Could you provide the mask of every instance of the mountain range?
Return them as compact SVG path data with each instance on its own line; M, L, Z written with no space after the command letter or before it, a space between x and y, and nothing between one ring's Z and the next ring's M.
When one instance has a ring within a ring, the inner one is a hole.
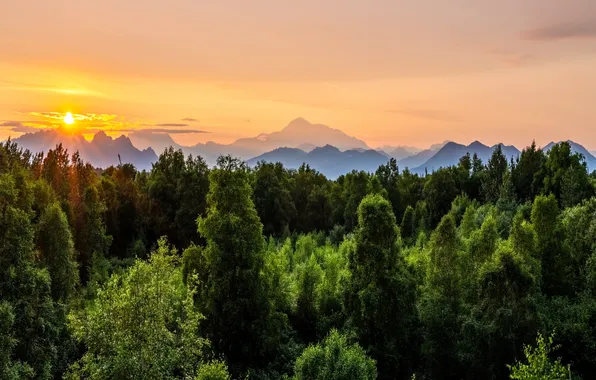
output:
M191 146L183 146L176 143L167 134L142 131L129 134L130 139L136 146L141 148L152 147L159 152L171 145L178 149L182 149L186 154L201 155L209 165L214 165L218 156L228 154L246 160L276 149L281 147L294 148L309 152L318 147L332 145L341 150L360 149L369 149L366 143L339 130L320 124L313 124L302 118L296 118L281 130L273 133L263 133L251 138L241 138L230 144L222 144L213 142L201 143Z
M366 150L354 149L342 151L336 147L329 145L316 148L309 153L297 148L279 148L254 158L247 161L247 164L252 167L256 166L260 161L271 162L280 162L286 167L296 169L304 163L324 174L330 179L334 179L353 170L373 172L381 165L385 164L389 160L388 156L377 151L370 149Z
M151 169L152 164L157 161L157 156L151 147L141 150L135 147L129 138L122 136L114 139L108 136L102 131L96 133L91 141L87 141L81 134L71 134L55 129L52 130L43 130L38 132L25 134L13 140L21 147L35 153L40 152L46 152L60 144L71 153L78 151L82 160L86 161L97 167L104 168L121 163L130 163L140 170L147 170Z
M468 153L473 156L475 153L485 164L489 160L493 152L499 144L490 147L483 144L478 141L475 141L468 145L464 145L453 142L448 142L435 153L425 162L419 166L410 168L410 170L416 173L423 173L426 171L431 172L442 167L454 166L458 164L460 158L464 156ZM501 145L503 153L508 159L516 157L521 153L515 146ZM401 165L407 168L407 164L402 161Z
M210 166L215 165L218 156L228 154L243 159L249 166L255 166L261 161L282 163L289 168L297 168L304 162L332 179L353 170L361 170L372 172L392 158L396 159L399 167L419 174L458 164L460 158L467 153L476 154L485 164L489 160L495 148L500 144L488 146L476 141L468 145L447 141L434 145L424 150L406 146L387 146L374 150L369 148L367 144L338 130L319 124L312 124L301 117L292 121L280 131L237 140L229 145L212 142L201 143L191 146L184 146L175 142L169 134L149 131L137 131L114 139L100 131L89 142L81 135L73 134L57 129L25 134L14 140L22 147L33 152L47 151L60 143L70 152L79 151L81 158L97 167L116 165L120 162L133 164L140 169L149 169L158 158L155 152L161 152L169 146L183 150L184 154L201 155ZM569 140L573 153L580 153L584 156L589 170L596 170L596 157L581 145ZM508 159L519 156L520 152L515 146L501 145L505 155ZM555 143L551 142L542 149L549 151Z

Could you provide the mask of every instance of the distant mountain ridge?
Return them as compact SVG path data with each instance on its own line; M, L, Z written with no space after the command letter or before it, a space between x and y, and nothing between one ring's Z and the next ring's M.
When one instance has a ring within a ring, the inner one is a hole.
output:
M47 153L48 149L53 149L60 143L71 154L78 151L82 160L89 162L94 166L100 168L105 168L114 165L118 165L120 161L123 163L130 163L140 170L147 170L151 169L153 163L157 161L157 156L151 147L141 151L133 145L130 139L125 136L121 136L115 139L108 136L102 131L96 133L91 141L87 141L81 134L75 135L64 133L58 130L45 130L37 132L25 134L13 140L21 147L35 153L42 152Z
M515 147L501 144L496 144L490 147L478 141L475 141L468 145L459 144L454 142L449 142L446 144L424 163L416 167L409 169L416 173L423 173L426 171L431 172L442 167L456 166L459 162L459 159L468 153L472 156L475 154L486 164L492 155L494 150L501 145L503 153L507 159L516 158L521 152Z
M591 171L596 170L596 156L582 145L575 142L571 140L567 140L571 147L571 151L574 153L579 153L583 155L589 170ZM551 150L556 143L555 142L551 142L544 147L543 146L543 151L547 152Z
M389 159L387 156L371 149L361 151L357 149L342 151L336 147L329 145L316 148L308 153L296 148L278 148L247 161L247 164L252 167L256 166L260 161L271 162L281 162L285 167L296 169L305 163L322 173L330 179L334 179L353 170L372 172L376 171L379 166L385 164Z
M342 150L357 149L369 149L366 143L339 130L320 124L313 124L300 116L292 121L280 131L269 133L263 133L251 138L241 138L230 144L222 144L213 142L201 143L191 146L183 146L175 143L170 136L146 131L131 133L129 136L134 144L142 147L151 146L161 153L165 147L170 145L177 149L182 149L186 154L199 155L203 157L209 165L214 165L218 156L228 154L246 160L281 147L298 148L305 151L311 151L317 147L332 145Z

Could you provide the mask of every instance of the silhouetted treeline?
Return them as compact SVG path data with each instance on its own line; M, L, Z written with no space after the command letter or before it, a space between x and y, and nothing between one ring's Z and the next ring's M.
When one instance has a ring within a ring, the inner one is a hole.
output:
M235 158L221 156L216 167L210 169L201 157L185 157L181 151L166 149L148 173L127 164L97 170L60 146L44 155L32 155L11 142L0 144L0 379L122 379L283 379L547 379L592 378L596 370L596 175L588 173L582 157L572 153L568 143L557 144L546 154L532 143L516 160L508 161L499 147L487 163L467 155L457 165L420 176L399 168L393 159L373 173L351 172L333 181L305 165L292 171L279 164L261 163L253 170Z

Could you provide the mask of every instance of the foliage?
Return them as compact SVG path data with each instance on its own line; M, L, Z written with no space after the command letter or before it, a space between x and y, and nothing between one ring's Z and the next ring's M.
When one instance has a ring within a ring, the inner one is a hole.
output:
M559 347L553 344L553 334L545 339L543 335L539 333L536 340L536 347L528 346L524 346L524 353L528 364L518 362L515 366L508 366L511 371L510 378L518 380L566 380L571 378L570 371L561 363L559 359L553 360L548 356Z
M93 379L106 377L155 379L160 378L173 378L180 374L185 377L195 377L207 342L198 336L198 324L202 316L196 312L192 304L192 294L184 285L175 250L169 248L166 240L160 240L157 251L153 252L147 262L137 260L135 265L121 275L113 275L105 286L98 293L93 303L81 313L72 313L69 317L75 337L86 344L87 352L71 367L70 376L85 377Z
M346 337L334 329L322 343L307 348L296 361L294 380L369 380L376 379L375 361L367 357L363 349L356 344L350 346Z

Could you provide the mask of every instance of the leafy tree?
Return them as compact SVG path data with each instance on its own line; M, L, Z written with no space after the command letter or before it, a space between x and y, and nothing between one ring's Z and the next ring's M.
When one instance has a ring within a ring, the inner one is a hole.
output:
M249 183L248 171L244 163L228 156L218 158L218 167L211 171L207 216L198 218L199 231L207 242L198 266L194 272L197 273L196 293L196 305L206 318L201 324L201 328L217 352L224 355L233 373L238 374L245 371L249 368L263 363L268 353L275 348L279 318L275 315L267 298L267 291L260 277L264 267L264 243L261 224L251 198L252 190Z
M375 365L375 361L367 357L365 351L358 344L350 345L346 337L335 330L333 330L325 340L320 344L308 347L296 361L295 368L295 374L293 379L298 380L371 380L376 379L377 375Z
M406 268L397 244L398 232L392 208L388 201L378 194L370 194L363 199L358 209L358 227L355 238L356 247L349 257L349 266L351 273L350 283L346 289L346 311L355 330L360 343L377 362L380 378L395 378L398 374L405 375L410 370L407 366L410 351L405 348L414 343L411 332L415 322L415 290L412 278Z
M358 215L357 211L362 200L370 191L369 175L363 171L358 172L354 171L345 176L344 188L343 190L346 201L344 216L346 230L351 231L356 228L358 221Z
M292 198L290 191L290 178L287 171L283 167L282 163L270 163L262 162L257 165L254 173L253 198L260 219L263 224L265 235L269 235L280 236L289 226L290 221L294 218L296 210Z
M201 366L198 370L195 380L232 380L228 372L227 367L224 362L212 362Z
M457 186L456 177L457 179L456 170L452 168L441 168L433 173L428 179L424 187L424 198L429 209L430 219L431 226L436 226L443 216L450 210L452 202L460 192Z
M523 150L511 172L511 178L517 197L522 201L532 201L536 196L540 194L544 181L544 167L546 160L546 156L542 150L537 148L534 140L531 145Z
M182 281L182 274L178 266L176 251L169 248L165 240L160 240L158 249L153 253L148 261L137 260L135 265L121 275L113 275L94 301L83 313L71 313L70 320L75 336L87 347L87 351L70 369L70 378L135 378L146 379L173 378L177 376L190 377L198 376L207 342L198 335L198 324L201 317L192 305L192 295Z
M486 202L495 203L499 198L501 191L501 187L508 167L507 160L502 151L502 146L498 145L496 149L494 150L490 159L487 164L486 171L482 183L482 193Z
M151 226L153 227L155 236L166 235L173 244L178 247L188 246L190 242L199 243L199 237L194 222L198 216L204 215L206 208L206 196L208 192L209 183L208 178L209 170L204 160L200 157L194 158L190 155L186 160L183 151L169 147L162 153L150 172L146 185L150 201Z
M38 228L39 232L39 243L41 260L47 268L51 278L51 287L54 300L64 302L68 300L73 293L78 283L79 275L76 261L73 241L66 216L58 204L53 204L46 209L40 220Z
M411 242L415 235L416 227L414 217L414 209L408 205L402 219L400 227L401 233L402 238L407 242Z
M571 290L569 287L568 269L570 269L570 256L563 248L561 234L561 227L559 221L559 209L556 198L552 194L549 196L536 196L532 209L531 217L533 228L536 234L536 238L538 254L541 262L543 285L543 292L548 295L567 294Z
M563 365L559 359L553 360L549 357L552 352L556 350L559 346L553 345L553 337L552 335L546 339L539 332L536 342L537 347L524 346L524 353L528 363L526 364L519 362L512 366L508 366L511 372L510 379L521 380L567 380L571 378L570 370Z
M461 243L457 235L455 220L451 214L447 214L441 221L431 236L429 247L429 260L418 305L419 316L423 329L423 336L422 353L426 370L432 378L451 378L462 372L457 357L456 343L458 339L457 333L460 329L458 318L461 309L462 295L461 281L458 258L461 247Z
M109 250L110 245L112 241L112 237L106 234L106 228L103 217L105 210L105 206L99 196L98 189L93 186L86 189L83 196L82 207L82 224L79 231L76 247L80 255L80 263L81 281L85 284L88 280L93 256L105 257Z
M0 325L0 343L2 347L0 354L2 361L0 370L13 377L48 379L53 376L52 368L57 356L56 347L58 331L55 306L51 296L51 282L48 271L35 265L33 229L30 222L32 198L30 183L17 173L13 174L0 174L0 243L0 297L1 313L4 320Z
M589 181L586 164L582 155L572 153L571 146L567 141L553 146L549 152L544 167L544 184L543 193L548 194L552 193L561 202L565 201L565 205L573 205L579 203L581 200L594 194L594 190Z

